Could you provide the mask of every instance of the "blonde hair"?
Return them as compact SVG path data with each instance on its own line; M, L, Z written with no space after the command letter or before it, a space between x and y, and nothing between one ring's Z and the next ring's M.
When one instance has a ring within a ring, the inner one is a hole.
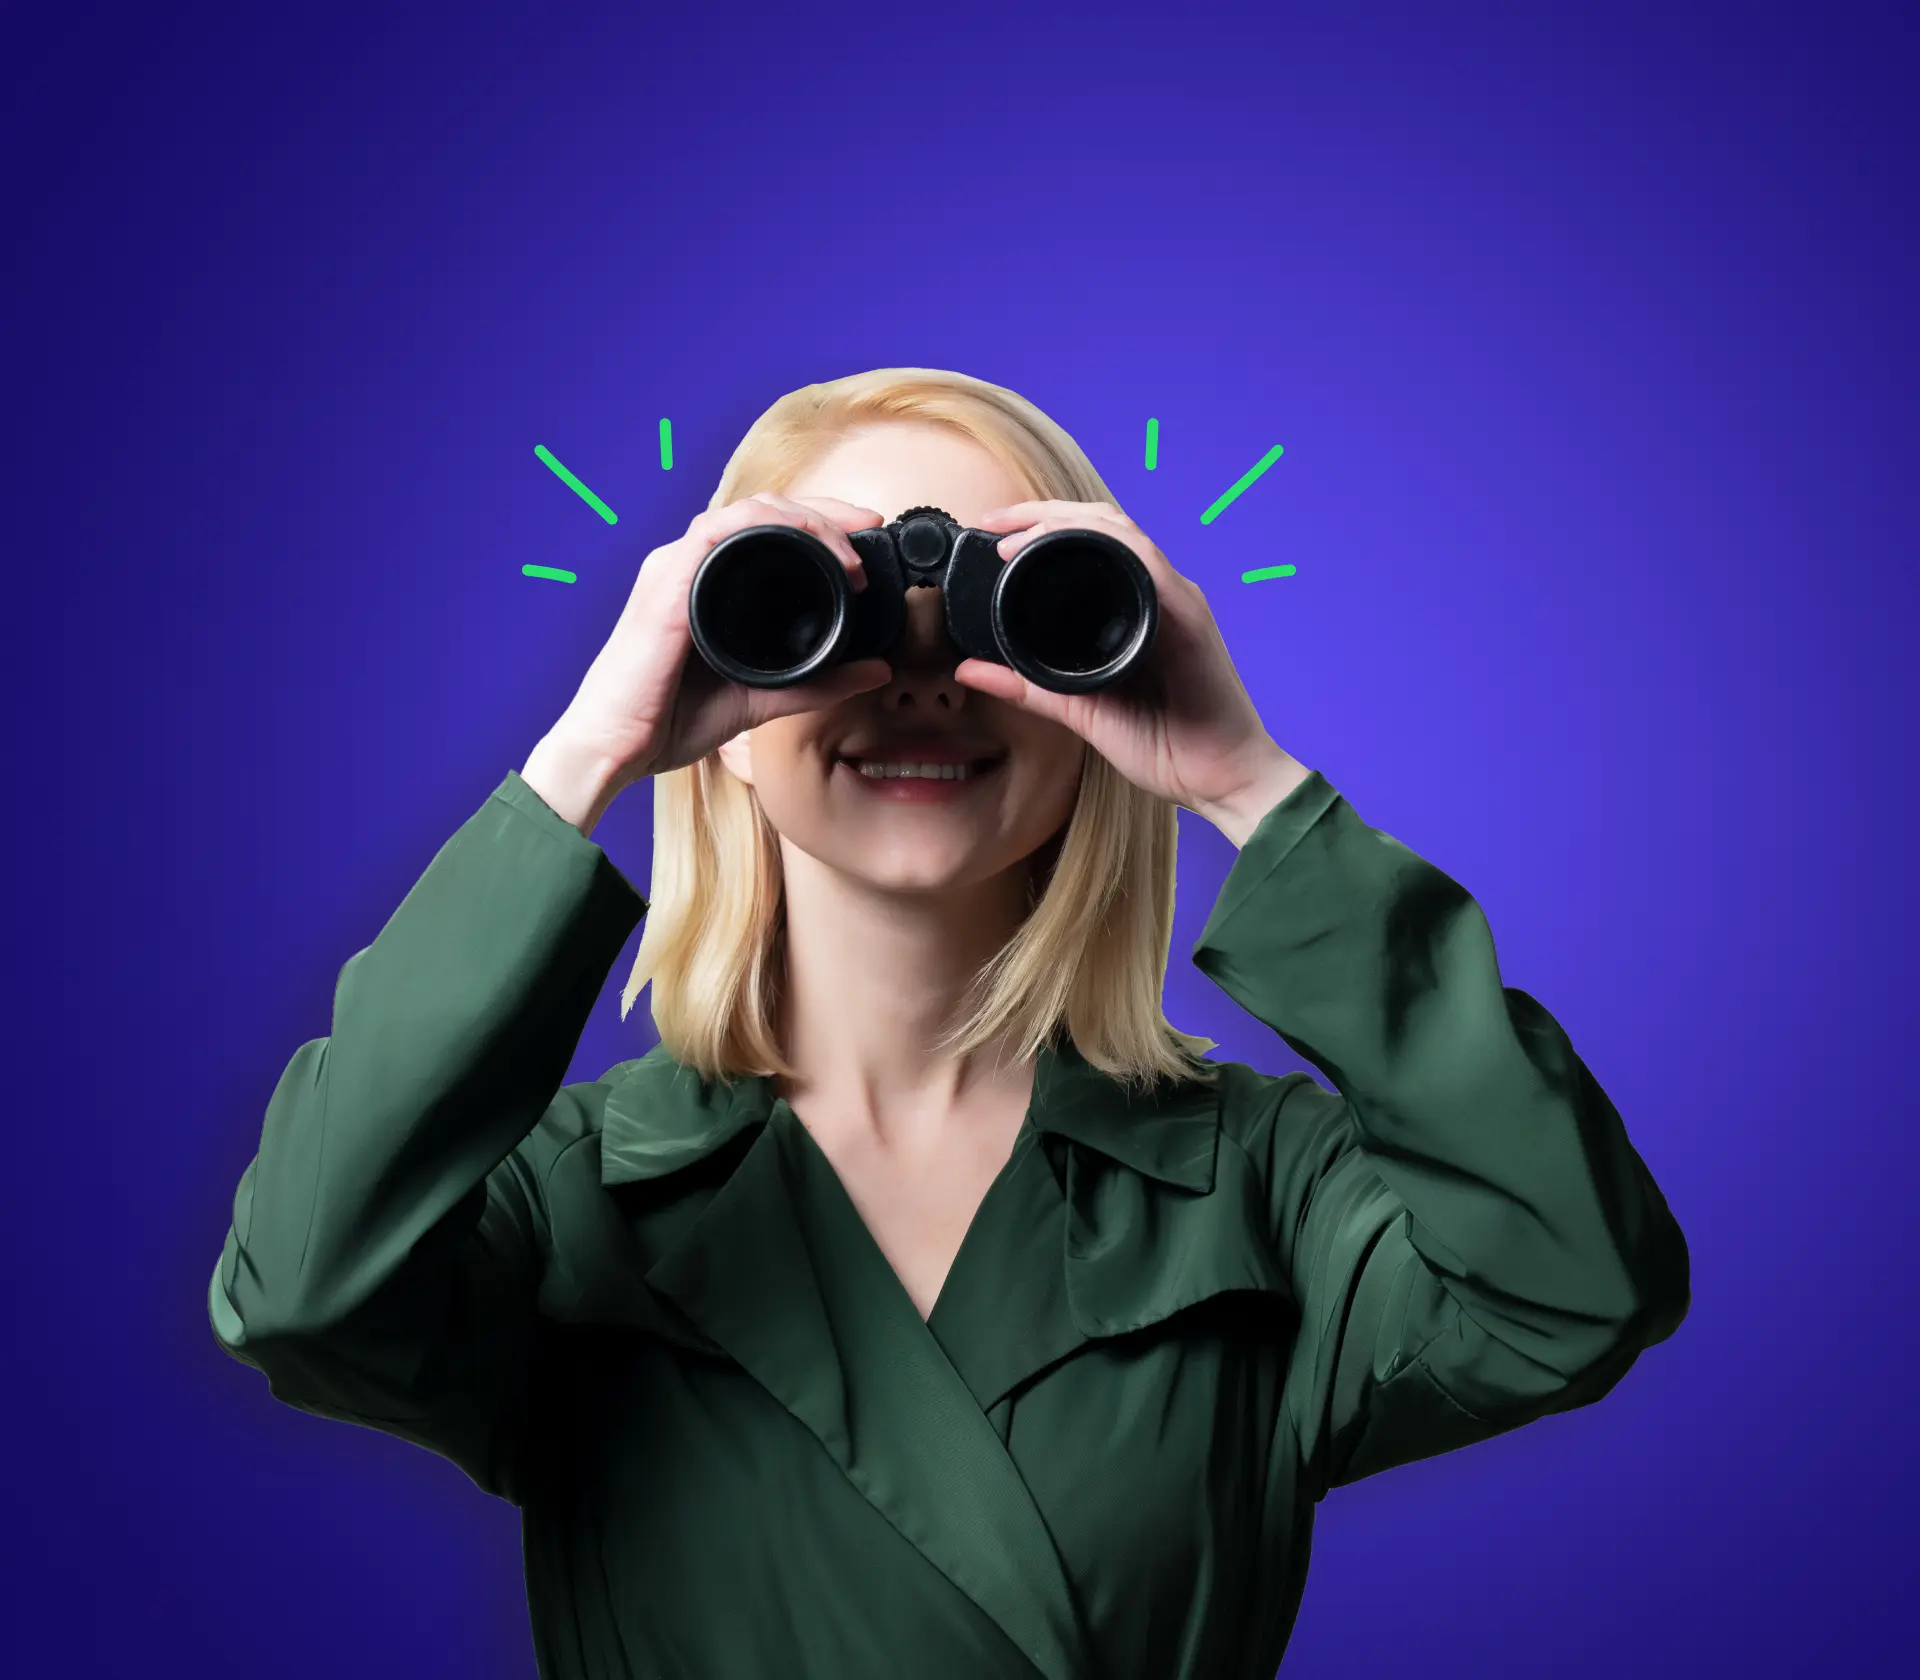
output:
M1161 1006L1175 894L1177 807L1133 784L1089 747L1074 809L1062 832L1033 856L1032 910L1004 947L979 971L960 1019L942 1036L941 1048L962 1055L1003 1039L1025 1060L1064 1031L1089 1064L1129 1084L1209 1076L1198 1057L1215 1043L1177 1031ZM708 1078L727 1081L744 1074L791 1075L774 1025L785 956L779 840L752 789L725 769L717 752L690 766L657 775L650 907L634 965L622 997L622 1019L650 981L653 1017L666 1053ZM931 423L972 439L1001 461L1034 499L1115 500L1078 444L1039 409L1012 391L957 372L891 367L806 386L775 401L750 427L730 458L708 506L717 509L758 491L781 492L849 434L885 422Z

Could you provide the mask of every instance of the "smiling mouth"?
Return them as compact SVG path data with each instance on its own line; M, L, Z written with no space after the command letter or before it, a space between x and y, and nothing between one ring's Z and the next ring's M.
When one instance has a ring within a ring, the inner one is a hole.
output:
M1005 753L963 763L910 762L875 760L842 757L837 760L868 780L913 780L968 781L997 769L1006 759Z

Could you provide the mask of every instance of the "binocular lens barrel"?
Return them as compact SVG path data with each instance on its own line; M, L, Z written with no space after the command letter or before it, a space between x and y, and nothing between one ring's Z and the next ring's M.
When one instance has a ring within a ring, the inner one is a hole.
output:
M1090 540L1073 532L1055 532L1036 539L1010 562L996 592L993 627L1010 666L1040 685L1060 692L1095 686L1121 673L1111 669L1122 655L1149 639L1157 608L1151 582L1135 557L1117 542Z
M754 686L788 686L818 674L830 661L847 623L851 591L838 558L800 532L783 531L741 533L716 548L697 574L689 605L690 626L700 652L721 676Z

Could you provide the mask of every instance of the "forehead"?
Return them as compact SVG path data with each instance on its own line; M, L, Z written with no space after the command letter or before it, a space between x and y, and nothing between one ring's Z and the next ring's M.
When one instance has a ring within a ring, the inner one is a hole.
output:
M831 496L871 509L890 519L914 505L937 505L965 523L993 508L1029 498L1030 492L1020 479L984 446L944 427L895 421L869 427L847 437L803 471L787 489L789 496Z

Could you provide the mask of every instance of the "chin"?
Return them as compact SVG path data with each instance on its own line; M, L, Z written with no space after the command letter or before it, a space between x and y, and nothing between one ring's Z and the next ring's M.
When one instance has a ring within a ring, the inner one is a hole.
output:
M965 848L929 852L923 848L914 852L861 848L844 853L836 847L822 859L843 874L874 890L899 894L939 893L986 878L998 872L990 863Z

